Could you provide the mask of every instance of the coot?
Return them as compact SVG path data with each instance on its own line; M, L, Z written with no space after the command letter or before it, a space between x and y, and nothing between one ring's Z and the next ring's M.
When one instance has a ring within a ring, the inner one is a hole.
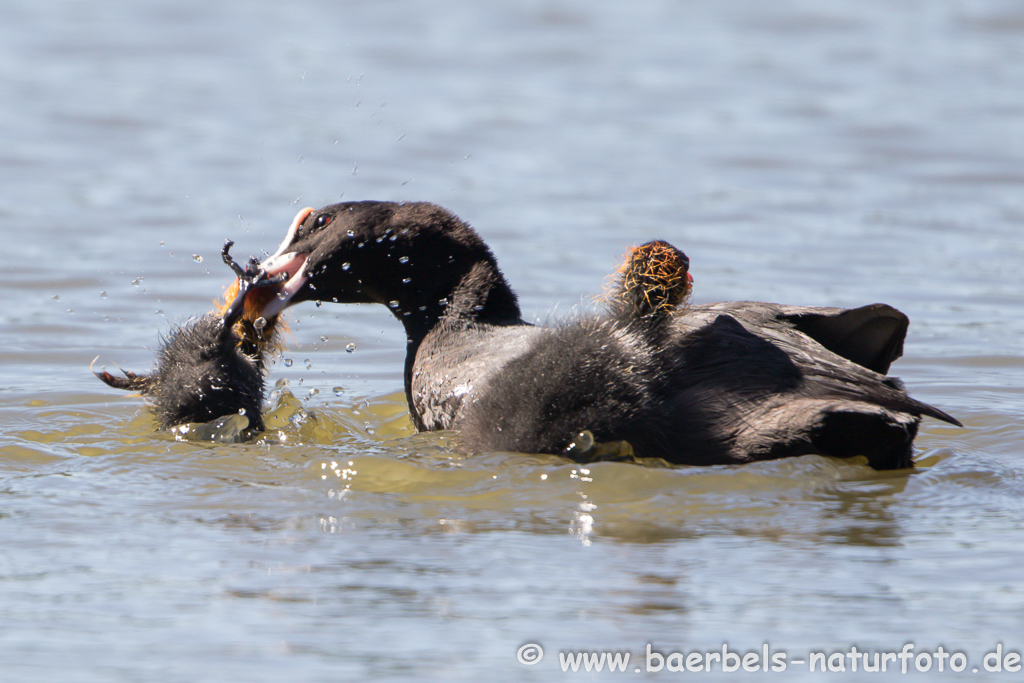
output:
M645 312L628 306L597 315L580 315L550 326L533 326L522 320L517 300L489 248L471 227L443 208L429 203L346 202L299 212L278 251L260 265L269 275L287 277L261 311L266 318L302 301L385 304L406 329L407 345L404 378L412 419L418 430L458 429L458 447L466 453L502 451L572 454L574 436L587 429L598 442L627 441L638 456L696 465L739 463L812 453L841 457L864 455L876 469L912 466L912 445L922 415L960 424L946 413L909 397L898 380L885 376L890 363L900 356L908 321L900 312L882 303L850 310L785 306L755 302L665 307L656 334L635 323Z
M261 316L259 311L267 301L271 285L278 284L252 259L244 270L228 254L233 242L227 241L222 252L223 259L237 275L237 280L225 294L225 300L217 312L207 314L176 329L161 343L155 371L142 375L123 370L124 377L117 377L105 371L96 374L98 378L114 388L137 391L147 398L161 428L165 429L185 423L207 422L222 416L243 412L249 421L248 430L252 433L264 430L261 412L266 357L276 346L278 333L282 325L276 316ZM267 293L261 299L259 289Z
M610 312L625 322L645 327L652 332L664 327L663 323L671 318L678 306L685 302L692 290L693 279L689 272L689 260L683 252L667 242L654 240L632 249L628 252L606 300Z

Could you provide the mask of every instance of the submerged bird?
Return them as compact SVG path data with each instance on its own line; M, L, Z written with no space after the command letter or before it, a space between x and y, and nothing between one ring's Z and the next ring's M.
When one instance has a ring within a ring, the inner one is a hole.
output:
M113 388L138 391L147 399L160 427L164 429L187 423L207 422L226 415L242 413L247 417L250 433L264 430L261 411L267 356L279 347L278 334L283 325L276 316L266 317L259 313L276 282L260 268L256 259L250 259L247 269L243 269L228 255L233 242L227 241L222 251L223 260L237 274L237 280L230 286L216 312L207 314L176 329L164 340L158 353L156 369L146 375L122 370L124 377L117 377L105 371L94 374Z
M516 298L489 248L472 228L444 208L428 203L352 202L299 211L278 251L260 265L269 276L284 279L260 313L273 317L289 306L307 300L385 304L403 325L408 339L404 379L412 420L419 430L458 429L458 448L464 452L505 451L573 454L574 438L586 429L599 442L627 441L638 456L696 465L745 462L814 453L839 457L864 455L875 469L912 467L912 443L923 415L960 425L946 413L909 397L899 380L885 376L891 362L900 356L909 320L902 313L882 303L849 310L746 302L676 307L689 290L678 286L678 269L671 285L655 272L633 288L628 284L651 255L626 268L618 299L606 314L582 315L547 327L524 323ZM650 307L651 293L664 304ZM653 329L643 321L653 315Z

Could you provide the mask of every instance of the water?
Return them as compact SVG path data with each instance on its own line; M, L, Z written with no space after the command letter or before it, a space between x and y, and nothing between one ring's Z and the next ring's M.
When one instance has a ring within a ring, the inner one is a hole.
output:
M813 651L963 651L971 672L994 647L1024 650L1024 465L1021 461L1024 304L1019 274L1024 248L1024 13L1011 2L585 3L559 2L334 3L11 2L0 8L0 227L5 247L0 320L0 660L4 681L562 680L557 653L583 651L662 652L783 650L793 660ZM436 200L476 226L492 247L531 319L550 319L590 305L628 245L666 238L691 256L698 301L754 299L813 305L893 304L912 318L905 356L893 369L918 397L962 419L965 430L927 420L918 439L918 471L877 474L861 464L808 457L736 468L661 468L506 454L467 458L451 453L444 435L414 435L400 393L404 335L385 307L306 306L291 310L293 341L269 380L289 380L268 442L241 446L180 442L157 432L140 402L98 383L88 365L146 370L161 332L207 309L232 276L215 256L229 237L239 258L275 249L296 210L343 199ZM515 653L529 642L544 646L542 662L522 666ZM794 663L786 679L819 677ZM583 679L647 678L604 672Z

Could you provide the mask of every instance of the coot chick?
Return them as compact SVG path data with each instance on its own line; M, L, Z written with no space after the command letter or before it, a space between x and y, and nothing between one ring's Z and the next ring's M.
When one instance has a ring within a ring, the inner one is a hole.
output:
M267 275L254 257L244 270L228 255L233 242L227 241L222 251L223 260L237 274L237 280L225 295L226 301L218 312L207 314L176 329L161 343L155 371L142 375L123 370L124 377L117 377L105 371L94 374L113 388L138 391L147 399L160 427L165 429L186 423L207 422L226 415L242 413L249 419L248 432L252 433L264 430L261 412L266 355L276 346L277 316L269 319L258 316L252 302L247 306L247 295L270 291L270 286L278 283ZM262 308L266 300L259 300L258 306Z
M629 250L605 299L609 313L625 329L638 336L637 343L646 340L646 346L656 346L672 333L671 319L691 293L693 279L689 272L689 260L683 252L666 241L654 240ZM635 450L627 441L598 442L590 430L583 430L577 434L563 453L575 460L586 462L611 459L626 460L635 458Z
M288 277L262 312L274 316L288 306L308 300L386 304L406 330L405 389L413 422L419 430L457 429L460 450L564 453L583 429L600 442L627 441L638 456L696 465L745 462L814 453L842 457L864 455L876 469L912 466L912 444L922 415L960 424L944 412L908 397L899 381L883 375L901 352L907 324L905 315L883 304L848 310L793 307L748 302L689 306L665 317L663 334L649 335L637 329L629 315L584 315L552 326L532 326L522 320L517 300L487 246L471 227L443 208L429 203L351 202L300 211L279 250L261 265L269 274Z
M664 322L672 317L678 306L685 302L692 291L693 278L689 271L689 258L681 251L666 241L654 240L632 249L627 253L624 263L619 269L612 289L606 298L610 313L625 322L641 326L652 332L665 328Z

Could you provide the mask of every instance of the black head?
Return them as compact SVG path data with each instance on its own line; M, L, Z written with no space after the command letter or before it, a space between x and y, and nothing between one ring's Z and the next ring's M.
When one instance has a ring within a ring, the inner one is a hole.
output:
M341 303L378 303L386 305L404 323L429 324L444 316L455 314L476 318L491 316L518 320L519 312L515 298L498 269L493 255L475 231L450 212L431 203L364 202L337 203L318 210L303 209L296 217L281 248L261 265L269 275L287 274L288 279L264 310L264 315L274 315L292 304L310 300Z

